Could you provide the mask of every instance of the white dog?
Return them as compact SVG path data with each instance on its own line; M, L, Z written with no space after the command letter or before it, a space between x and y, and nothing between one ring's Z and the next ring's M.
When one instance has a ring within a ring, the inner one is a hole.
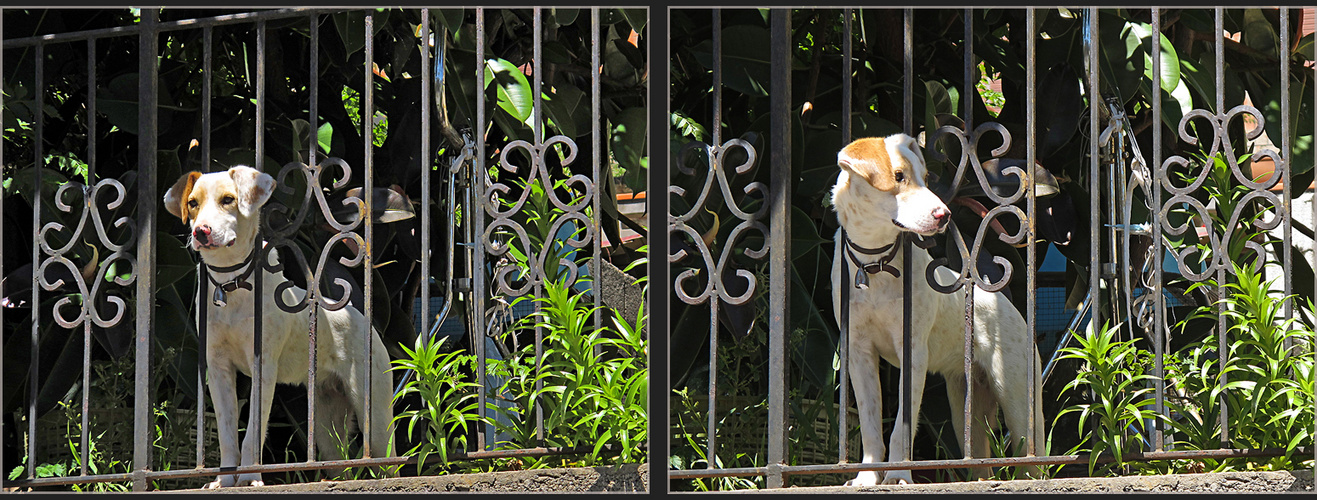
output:
M884 137L855 140L837 154L841 172L831 196L840 221L831 276L834 312L840 326L842 273L847 271L850 300L849 373L859 411L864 462L880 462L884 456L882 395L879 374L879 357L902 369L903 308L902 258L913 258L912 294L911 397L913 408L899 407L891 437L890 462L910 459L914 430L904 425L906 412L913 412L916 427L927 372L945 375L954 428L958 437L964 428L965 374L963 357L965 290L943 295L928 286L925 271L932 259L926 251L912 245L909 257L901 253L897 236L906 231L928 236L943 231L951 217L946 205L925 186L926 167L917 142L905 133ZM1029 412L1033 411L1034 441L1040 450L1044 442L1039 359L1023 317L1001 293L975 292L973 308L974 393L972 438L974 458L989 457L984 420L995 423L999 403L1006 421L1016 440L1029 431ZM883 483L913 482L909 469L886 472ZM879 483L876 471L862 471L848 485L873 485ZM959 274L941 266L934 273L940 283L951 284ZM1028 408L1028 379L1034 373L1034 408ZM871 282L864 289L856 286L858 280Z
M259 209L274 192L275 182L271 176L246 166L236 166L225 172L207 173L191 172L182 176L163 198L167 210L190 226L190 246L200 253L216 295L207 307L205 352L208 369L208 386L217 417L222 467L239 466L236 371L251 376L254 364L253 337L255 300L263 301L262 324L261 405L252 407L241 449L241 465L256 464L256 436L264 436L276 382L305 385L308 378L308 312L286 313L275 304L276 288L285 278L265 271L260 292L252 291ZM387 457L392 433L391 384L388 355L378 333L372 328L368 337L374 348L368 369L365 365L368 339L366 318L350 306L334 311L318 310L316 393L316 442L320 455L341 460L334 438L345 439L355 433L356 423L350 418L363 416L367 392L371 399L371 456ZM206 488L264 484L259 473L220 476ZM294 287L283 292L283 303L298 304L307 291ZM365 369L372 370L370 389L365 388Z

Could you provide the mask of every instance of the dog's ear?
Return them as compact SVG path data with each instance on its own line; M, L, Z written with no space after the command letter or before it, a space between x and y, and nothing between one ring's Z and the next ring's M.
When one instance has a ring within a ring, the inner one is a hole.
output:
M273 177L248 166L239 165L230 168L228 172L234 182L238 193L240 213L245 216L249 216L257 210L270 198L273 193L276 183Z
M178 217L186 223L188 218L188 213L186 204L195 182L202 174L196 171L192 171L180 177L172 187L166 192L163 200L166 210L171 214Z
M921 149L916 139L906 134L895 134L885 139L890 143L894 143L894 148L898 154L905 158L906 162L911 164L912 167L917 166L918 172L927 172L926 166Z
M838 165L851 174L860 177L866 183L882 191L889 191L895 189L896 183L890 164L890 160L883 138L863 138L855 141L843 148L838 154Z

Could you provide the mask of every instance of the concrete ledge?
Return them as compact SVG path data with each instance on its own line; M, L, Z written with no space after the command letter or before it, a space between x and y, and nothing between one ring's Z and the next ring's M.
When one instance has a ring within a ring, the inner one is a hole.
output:
M900 485L883 485L868 487L829 486L823 487L794 487L775 490L748 490L740 493L887 493L894 492L917 493L1119 493L1142 492L1179 493L1215 492L1228 493L1263 492L1286 492L1311 494L1314 490L1313 471L1309 469L1296 471L1260 472L1237 472L1101 478L1069 478L1045 480L993 481Z
M185 490L172 492L247 493L303 492L308 493L345 493L388 492L403 493L472 491L481 492L629 492L642 493L649 490L648 464L624 464L626 465L560 469L544 469L467 474L350 481L324 481L315 483L225 488L214 490Z

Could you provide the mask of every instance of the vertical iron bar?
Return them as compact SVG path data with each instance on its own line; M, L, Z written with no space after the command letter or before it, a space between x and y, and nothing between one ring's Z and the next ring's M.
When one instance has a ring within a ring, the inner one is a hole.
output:
M1090 240L1089 293L1091 303L1089 329L1094 332L1100 327L1102 306L1100 279L1102 256L1100 241L1100 187L1099 118L1102 101L1099 95L1099 72L1097 48L1098 28L1098 8L1087 8L1085 14L1088 27L1085 39L1087 54L1088 85L1087 94L1090 118L1089 143L1090 166L1089 173L1089 192L1091 193L1089 206Z
M1282 137L1281 154L1283 166L1278 174L1274 170L1272 175L1281 175L1282 190L1280 215L1283 219L1282 240L1283 284L1285 298L1292 294L1292 255L1290 243L1292 236L1291 191L1292 187L1291 177L1292 145L1290 127L1289 63L1290 53L1290 23L1288 7L1279 7L1280 39L1280 55L1281 133ZM1292 300L1286 299L1284 303L1284 316L1287 321L1293 317ZM1293 338L1288 337L1283 341L1288 352L1293 346Z
M1036 456L1036 448L1035 429L1043 422L1037 422L1034 408L1036 408L1035 393L1039 383L1036 340L1037 292L1036 282L1037 264L1036 226L1037 220L1035 177L1036 157L1037 76L1036 71L1037 29L1035 8L1029 6L1026 10L1027 16L1027 108L1026 131L1027 139L1027 155L1025 171L1027 176L1026 209L1027 228L1026 309L1027 332L1030 339L1028 352L1025 361L1029 371L1028 393L1029 423L1026 438L1026 456Z
M266 427L265 419L261 418L264 411L263 370L264 359L263 352L263 338L264 300L254 300L254 310L253 327L254 332L251 395L249 410L255 417L248 420L258 423L254 431L249 425L247 433L255 432L254 464L262 464L262 453ZM264 172L264 117L266 57L266 22L262 20L257 22L256 29L257 51L255 120L255 151L254 168L260 172ZM255 261L251 264L254 268L253 273L253 294L264 294L263 281L264 269L268 260L268 249L262 248L263 236L259 230L254 243L257 247ZM270 377L277 377L277 373L270 373Z
M913 308L913 261L910 257L913 247L911 238L901 238L902 282L903 289L902 300L902 346L900 371L901 375L900 392L903 424L906 431L904 448L899 450L899 460L909 460L912 456L913 418L911 356ZM913 81L914 77L913 60L913 9L906 8L903 13L904 22L903 31L904 36L903 89L903 132L908 135L914 136L913 97ZM889 448L889 462L892 455Z
M197 292L196 303L198 350L197 393L197 408L196 431L197 435L196 468L205 468L205 436L206 380L208 369L205 353L207 348L208 314L209 304L205 298L210 297L209 282L206 278L204 263L198 258L196 270L197 276ZM202 136L199 146L201 150L201 160L200 171L210 172L211 150L213 70L213 28L207 25L203 30L202 125Z
M151 488L145 473L152 468L153 458L152 434L153 424L151 405L154 397L151 382L151 365L154 323L156 227L157 184L156 157L158 124L157 120L158 90L158 35L156 31L159 12L155 7L141 10L141 30L139 46L139 92L138 181L139 193L137 213L139 220L137 227L137 257L141 274L137 277L136 303L134 420L133 491L146 491Z
M602 243L603 234L601 225L602 215L601 191L612 186L601 186L601 149L599 124L601 117L601 109L600 45L599 34L601 21L599 7L591 7L591 14L591 124L592 176L590 181L594 184L593 195L593 216L590 220L594 227L591 288L595 307L593 320L596 329L605 327L601 321L602 299ZM602 354L602 343L595 347L595 356ZM619 235L619 241L614 243L614 249L620 248L622 243Z
M770 52L771 75L770 90L776 98L771 101L772 153L770 184L770 230L769 365L768 427L767 462L770 466L766 484L770 488L784 487L783 478L776 465L786 465L786 410L787 335L789 324L789 312L791 208L791 95L791 9L774 9L771 14L771 29L773 33Z
M1091 195L1089 205L1090 249L1089 274L1088 281L1090 304L1090 318L1088 327L1090 332L1096 332L1103 320L1102 316L1103 306L1101 295L1101 268L1102 258L1100 224L1100 201L1101 197L1100 184L1099 120L1102 101L1099 95L1099 74L1097 41L1099 32L1098 19L1098 8L1085 8L1086 31L1085 35L1086 67L1088 73L1086 95L1088 102L1090 119L1089 140L1089 191Z
M317 377L318 355L318 318L320 307L318 297L321 276L310 276L308 280L307 294L310 301L308 316L307 419L307 461L316 460L317 454L316 433ZM309 17L309 53L310 65L308 83L309 139L307 164L313 171L317 169L318 137L318 128L319 20L319 15L313 12ZM312 189L317 187L308 185L307 189Z
M39 294L41 272L37 272L39 268L41 248L38 242L40 226L42 172L45 167L43 146L44 124L44 113L38 112L35 114L34 169L33 220L33 242L31 262L33 267L31 298L32 319L30 339L31 345L31 362L29 375L28 438L28 458L27 471L28 479L35 479L36 449L36 400L38 392L39 366L40 353L39 344L40 309ZM34 98L37 110L41 110L44 103L44 44L38 44L35 48Z
M4 196L3 189L0 189L0 221L4 221ZM0 9L0 39L3 39L3 9ZM6 470L2 452L0 454L0 471ZM3 259L0 257L0 277L5 276L4 271ZM0 306L0 325L4 324L4 308ZM4 401L4 384L0 383L0 401ZM0 165L5 164L4 161L3 147L0 147ZM4 241L4 233L3 224L0 224L0 241ZM0 359L4 359L4 350L3 343L0 343ZM3 50L0 48L0 68L3 68ZM3 71L0 71L0 87L3 87L4 78ZM3 185L4 178L3 169L0 169L0 185ZM3 111L3 106L0 106L0 123L2 123Z
M84 198L86 210L95 210L92 187L95 183L96 173L96 158L95 87L96 74L95 65L96 38L88 38L87 43L87 68L88 76L86 124L87 122L87 149L86 153L88 169ZM89 417L90 401L90 357L92 330L91 315L84 315L84 321L82 395L80 457L80 475L88 476ZM94 306L90 300L85 298L83 302L84 311L92 310Z
M709 357L708 364L709 372L707 404L707 467L711 469L716 468L717 408L716 402L717 384L718 324L717 318L719 301L717 294L711 294L708 300L710 306ZM713 152L721 148L721 134L722 58L721 9L714 9L711 33L712 41L713 104L712 147L709 157L711 169L709 175L714 175L718 155ZM712 281L715 289L718 285L716 278L718 270L711 270L708 280Z
M431 255L430 234L431 215L430 210L432 172L430 154L430 143L431 89L434 70L431 64L431 51L430 8L421 8L420 40L422 77L421 82L421 136L419 170L421 181L421 214L420 267L421 309L419 330L427 344L430 339L430 259ZM462 145L452 144L444 149L451 154L453 148L461 148ZM452 296L444 298L451 302ZM445 41L441 39L437 42L441 44ZM450 238L449 245L455 243ZM450 220L449 225L456 223Z
M1215 7L1214 13L1215 84L1216 102L1215 114L1221 115L1225 114L1224 101L1224 44L1223 7ZM1227 375L1224 370L1227 359L1227 318L1225 314L1225 302L1218 302L1218 339L1219 387L1224 387L1227 383ZM1219 396L1221 410L1219 414L1219 423L1221 431L1221 448L1229 448L1228 409L1226 395L1223 391ZM1221 267L1217 271L1217 289L1219 293L1224 293L1227 276L1225 268ZM1224 141L1223 147L1231 147L1228 141Z
M1153 201L1153 208L1150 212L1152 223L1151 237L1153 248L1153 269L1151 285L1155 303L1154 310L1154 366L1155 412L1160 416L1165 415L1163 370L1164 366L1164 334L1165 296L1161 286L1162 274L1161 205L1161 185L1154 175L1147 184ZM1150 172L1160 171L1161 159L1162 130L1161 115L1161 53L1160 46L1161 30L1160 7L1151 7L1152 42L1151 47L1153 73L1152 96L1152 105L1154 121L1153 130L1153 153ZM1163 421L1159 418L1154 421L1153 436L1154 451L1164 451Z
M467 299L470 303L471 322L474 326L473 340L477 357L477 415L483 420L486 414L486 342L485 319L483 313L485 297L485 251L481 229L484 223L485 183L485 136L486 132L485 113L485 91L477 91L476 96L475 123L476 155L471 183L467 189L467 193L478 193L477 197L467 195L467 200L476 200L464 208L463 212L470 214L468 220L473 220L468 232L475 236L468 241L474 246L471 268L472 289ZM477 7L476 12L476 89L484 89L485 51L485 21L484 8ZM482 425L477 435L477 449L484 450L490 445L489 426Z
M973 404L973 323L974 313L973 304L975 289L974 280L968 280L965 284L966 297L964 307L964 331L963 360L966 392L964 398L963 419L962 455L966 458L971 458L973 454L971 431L973 422L972 412ZM966 8L964 14L964 90L962 102L964 109L964 134L971 134L974 126L973 107L974 100L979 99L974 80L973 45L973 8ZM967 151L966 155L976 155L977 151Z
M372 368L373 354L373 260L373 157L374 121L373 91L374 83L373 60L374 51L373 36L373 14L367 14L365 18L364 35L364 60L363 117L362 121L364 142L364 166L363 211L361 215L364 225L364 248L358 250L365 252L363 263L363 295L365 315L367 327L364 331L367 355L363 364L365 395L364 414L361 418L363 438L363 458L372 458L372 403L371 392L373 372Z
M534 129L533 137L537 145L543 144L544 140L542 105L542 85L543 81L542 64L543 13L540 7L534 7L533 12L533 61L534 93L533 97ZM542 447L544 438L543 421L543 406L540 396L543 386L543 380L538 376L542 373L543 349L543 330L537 321L535 329L535 371L536 375L535 424L537 441ZM531 176L535 175L534 170L547 169L541 157L537 156L533 162ZM537 299L542 296L542 284L537 282L534 287L534 295ZM546 192L552 191L553 187L546 177L543 188ZM534 304L535 313L539 313L541 309L538 299ZM541 276L545 274L545 269L540 269Z
M849 424L848 420L849 412L849 302L841 306L839 353L840 369L838 430L839 434L839 454L838 463L848 463L849 453L848 446ZM853 100L852 63L853 38L852 25L853 9L843 9L844 38L841 57L842 61L842 98L841 143L838 147L845 147L852 139L852 120ZM849 263L843 257L840 288L844 290L849 286Z
M1313 218L1311 220L1314 228L1317 228L1317 185L1311 190L1315 193L1311 201ZM1313 446L1312 455L1314 460L1314 464L1312 470L1314 477L1317 477L1317 446ZM1313 392L1314 400L1312 410L1317 414L1317 384L1314 384ZM1317 234L1313 239L1313 256L1314 262L1317 262ZM1314 363L1317 362L1317 343L1311 346ZM1317 106L1317 85L1313 86L1313 98L1314 106ZM1314 130L1317 130L1317 112L1313 112ZM1314 426L1309 430L1317 437L1317 422L1314 422ZM1314 65L1313 75L1314 81L1317 81L1317 65ZM1317 285L1314 286L1314 294L1317 295ZM1317 9L1314 9L1314 14L1317 15Z

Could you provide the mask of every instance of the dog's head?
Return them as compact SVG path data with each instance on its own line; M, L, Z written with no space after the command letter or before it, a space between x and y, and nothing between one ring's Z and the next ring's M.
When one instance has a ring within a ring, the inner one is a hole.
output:
M833 202L840 215L864 224L890 224L900 231L911 231L925 236L937 233L945 229L950 219L950 213L946 205L926 185L927 169L916 139L904 134L895 134L890 136L857 139L838 152L838 164L843 170L833 190Z
M241 164L226 171L204 174L194 171L183 175L164 195L164 204L169 213L183 220L189 227L189 246L201 253L204 259L216 265L242 261L251 250L258 228L259 210L273 193L276 184L273 177Z

